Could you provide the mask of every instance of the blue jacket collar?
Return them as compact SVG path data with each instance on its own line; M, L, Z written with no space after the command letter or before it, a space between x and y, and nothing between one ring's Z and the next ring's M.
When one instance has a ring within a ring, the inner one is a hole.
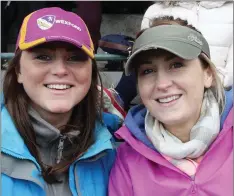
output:
M147 111L144 105L138 105L133 107L129 110L124 122L124 123L131 133L140 141L150 148L155 150L154 146L152 144L146 135L145 130L145 119L146 111Z
M3 103L1 103L1 116L2 122L1 126L2 142L1 146L2 152L15 157L18 158L31 160L40 168L35 159L31 154L28 149L19 133L16 128L10 115ZM87 159L100 153L106 150L114 149L111 140L112 136L109 132L108 129L99 122L96 122L95 135L95 139L96 137L95 143L79 158L82 159Z

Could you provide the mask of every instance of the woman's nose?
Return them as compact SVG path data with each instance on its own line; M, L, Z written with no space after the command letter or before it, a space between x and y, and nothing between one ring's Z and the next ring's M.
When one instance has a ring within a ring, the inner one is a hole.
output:
M55 76L56 75L60 77L64 76L68 74L68 71L67 66L64 61L60 60L58 61L56 61L52 67L51 70L52 68L52 72Z
M172 83L173 83L170 77L165 73L158 73L158 75L155 82L156 82L156 84L157 90L162 91L167 91L170 86L171 88Z

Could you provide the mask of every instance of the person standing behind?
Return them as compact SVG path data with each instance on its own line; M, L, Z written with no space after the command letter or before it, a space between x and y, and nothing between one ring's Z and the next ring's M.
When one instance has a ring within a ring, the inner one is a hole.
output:
M149 7L145 13L142 21L141 28L142 29L148 28L151 20L158 17L165 15L172 16L175 18L179 18L187 20L189 24L191 24L199 30L207 40L210 47L211 59L214 63L218 71L219 76L225 88L230 88L233 84L233 1L195 1L191 2L175 1L167 1L165 2L157 2Z
M94 49L96 54L98 47L98 43L101 37L100 28L101 28L102 16L102 2L100 1L77 1L76 4L76 13L83 19L87 26L90 32L90 34L94 44ZM87 11L88 10L90 11Z
M160 17L166 15L182 19L187 20L189 24L193 24L203 35L209 43L211 55L211 59L215 65L218 70L218 74L223 84L226 89L230 89L233 84L233 1L190 1L185 2L181 1L160 1L162 2L157 2L150 6L145 13L141 25L141 30L148 28L151 22L155 18ZM121 98L125 109L127 111L131 102L137 95L137 90L135 85L136 81L136 77L133 72L130 76L126 76L124 72L121 78L115 89L116 93L112 93L114 98L118 92L119 97Z

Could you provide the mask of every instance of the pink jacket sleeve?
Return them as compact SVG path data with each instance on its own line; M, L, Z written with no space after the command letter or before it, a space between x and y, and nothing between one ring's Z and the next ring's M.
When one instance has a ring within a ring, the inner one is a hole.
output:
M126 144L122 144L117 150L117 155L116 160L113 167L112 168L109 180L109 196L133 196L133 194L131 180L128 170L128 167L126 163L127 159L124 155L127 149L126 149L123 147L127 145Z

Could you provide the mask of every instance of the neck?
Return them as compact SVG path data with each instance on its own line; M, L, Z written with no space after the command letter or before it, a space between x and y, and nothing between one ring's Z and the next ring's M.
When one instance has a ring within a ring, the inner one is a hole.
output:
M200 112L197 112L199 113L195 116L196 117L190 120L187 120L183 123L175 125L174 124L172 125L166 125L164 124L165 129L168 131L183 142L184 143L188 142L189 140L190 142L190 133L192 128L197 122L200 116Z
M189 140L190 142L190 133L192 126L184 127L184 125L182 130L182 128L178 126L178 127L173 126L173 127L168 126L164 125L165 129L168 131L183 142L184 143L188 142Z
M65 113L59 114L51 113L53 114L46 116L45 115L41 117L45 120L58 129L60 129L61 126L62 128L62 126L67 124L71 116L71 112L67 113Z
M73 111L71 111L64 113L55 113L49 112L43 109L39 109L39 108L33 105L31 106L38 112L41 117L42 118L49 123L58 129L64 125L66 125L68 122L71 116L72 112Z

